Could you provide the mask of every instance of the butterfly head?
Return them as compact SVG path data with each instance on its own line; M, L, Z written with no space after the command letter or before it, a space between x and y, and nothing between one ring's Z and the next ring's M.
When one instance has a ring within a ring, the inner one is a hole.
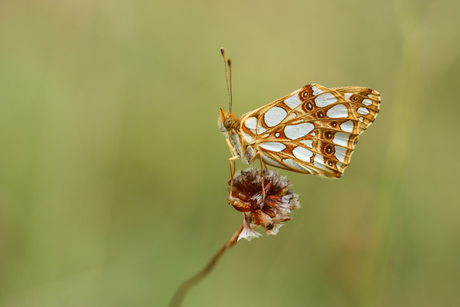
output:
M225 113L222 109L219 110L218 123L219 128L223 134L228 134L229 131L237 128L238 122L235 118L235 117L234 113L230 113L230 112Z

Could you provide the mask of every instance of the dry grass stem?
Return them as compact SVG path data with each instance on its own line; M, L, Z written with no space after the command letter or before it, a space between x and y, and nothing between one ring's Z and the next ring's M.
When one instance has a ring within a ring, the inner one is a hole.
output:
M225 251L234 245L237 241L239 236L243 229L243 225L241 225L237 231L233 235L227 243L221 247L204 269L191 278L182 283L180 287L176 291L170 303L169 307L179 307L181 304L185 296L189 289L201 281L205 277L209 274L214 267Z

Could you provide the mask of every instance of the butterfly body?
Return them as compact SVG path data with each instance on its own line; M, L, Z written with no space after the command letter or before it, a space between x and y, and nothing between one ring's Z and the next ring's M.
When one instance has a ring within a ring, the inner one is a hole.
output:
M318 175L326 177L340 177L348 165L359 136L375 119L379 111L380 99L379 93L374 90L363 87L353 87L327 88L317 84L309 84L275 101L238 118L232 113L220 110L218 121L220 129L226 136L233 159L240 157L244 163L251 164L257 157L269 165L301 173Z

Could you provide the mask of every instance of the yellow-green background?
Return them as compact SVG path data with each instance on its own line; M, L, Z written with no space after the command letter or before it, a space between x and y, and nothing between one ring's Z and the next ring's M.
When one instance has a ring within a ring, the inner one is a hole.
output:
M226 204L229 150L215 123L219 108L227 109L227 95L220 47L224 46L233 62L234 111L239 115L270 102L306 84L317 83L330 87L353 85L372 87L382 94L381 112L375 123L363 134L343 179L332 180L280 171L291 180L303 206L276 236L240 242L226 253L210 276L188 293L183 306L460 306L460 96L460 1L336 1L26 1L1 1L0 6L0 305L5 307L52 306L166 306L178 284L198 271L241 224L242 215Z

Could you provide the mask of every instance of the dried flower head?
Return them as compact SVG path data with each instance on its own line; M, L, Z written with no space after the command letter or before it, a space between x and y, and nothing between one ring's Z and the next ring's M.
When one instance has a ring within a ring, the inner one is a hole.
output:
M272 235L276 235L283 222L290 220L289 214L291 210L299 208L298 195L294 193L288 180L284 177L275 172L264 170L263 175L264 192L262 186L261 171L256 169L249 169L236 175L233 181L232 190L228 199L229 203L237 210L244 213L243 230L238 239L244 238L248 240L261 235L252 229L260 226L264 227L267 234Z

